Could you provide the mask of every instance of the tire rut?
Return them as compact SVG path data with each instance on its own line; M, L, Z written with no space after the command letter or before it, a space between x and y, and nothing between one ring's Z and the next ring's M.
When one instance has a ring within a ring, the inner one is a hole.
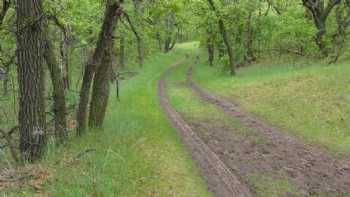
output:
M210 93L204 90L193 81L192 74L193 69L191 66L187 74L187 84L200 99L208 103L215 105L218 109L239 120L246 127L255 131L264 138L267 142L262 145L257 145L247 139L242 139L238 140L234 133L229 131L223 132L210 132L210 136L207 140L209 141L213 139L217 140L216 146L219 146L216 153L221 156L228 166L235 169L238 167L237 171L243 176L255 170L262 172L266 171L275 172L287 175L290 180L296 185L303 196L346 196L350 195L350 161L346 160L341 161L330 154L320 150L318 147L305 144L278 128L273 126L259 118L246 112L237 104ZM245 164L239 165L240 161L244 161ZM205 129L209 127L204 125ZM236 167L229 165L238 165ZM204 127L200 125L197 127Z
M248 187L240 182L236 175L233 174L226 165L215 152L211 150L208 145L204 143L201 139L185 121L181 116L170 104L167 98L166 93L166 86L165 79L172 71L175 68L184 61L179 61L173 65L168 68L162 75L158 83L158 95L160 100L160 104L167 116L170 120L172 124L177 130L183 142L190 151L193 158L199 166L201 171L207 182L210 191L214 193L216 196L229 197L237 196L238 197L248 197L252 196Z

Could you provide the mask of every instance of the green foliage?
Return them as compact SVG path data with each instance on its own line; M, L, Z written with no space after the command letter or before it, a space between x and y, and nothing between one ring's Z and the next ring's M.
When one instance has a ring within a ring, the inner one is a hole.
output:
M46 1L47 2L46 7L47 12L56 16L60 18L60 19L67 27L71 28L72 37L73 37L78 46L84 47L85 46L93 46L94 42L100 29L103 16L104 6L105 8L103 1L90 0L86 1L81 0L71 1L63 1L65 0L54 3Z
M299 1L287 1L283 0L269 1L257 0L251 1L239 0L237 1L215 1L216 5L219 10L221 19L224 19L226 27L231 34L232 46L235 46L236 60L240 63L248 53L248 41L252 36L252 52L258 57L277 54L290 54L306 56L319 56L319 50L313 38L317 32L311 16ZM200 1L192 1L191 9L194 17L191 21L192 26L197 27L201 35L199 40L202 46L206 46L208 38L213 38L214 43L218 46L223 42L218 31L217 18L213 12L209 11L206 0ZM336 46L332 46L332 40L337 30L336 14L335 8L327 21L327 31L324 39L328 50L332 52ZM344 19L345 12L343 7L342 13ZM247 30L251 29L251 36ZM347 37L344 42L348 43ZM344 3L340 5L344 7Z
M288 194L288 195L297 196L302 196L301 194L297 192L297 190L296 186L291 185L290 181L285 177L277 177L271 174L260 174L254 173L256 174L251 174L248 179L248 183L252 184L252 188L256 191L257 197L279 197Z

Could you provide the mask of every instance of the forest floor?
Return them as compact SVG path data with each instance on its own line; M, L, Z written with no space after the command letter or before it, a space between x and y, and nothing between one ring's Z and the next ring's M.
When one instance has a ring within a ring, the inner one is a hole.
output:
M192 65L199 63L193 58L181 67L171 68L173 74L167 73L168 96L173 106L179 111L181 115L175 115L175 119L182 119L182 121L173 121L175 112L167 111L175 126L179 130L184 142L192 152L193 157L201 168L212 192L219 196L230 196L222 191L226 178L222 176L222 184L218 185L218 181L212 171L218 171L211 166L211 172L208 172L208 167L203 164L203 158L198 158L198 149L203 150L202 145L195 142L189 145L191 137L196 136L212 151L235 178L233 192L239 190L244 192L237 192L242 196L350 196L350 160L323 149L320 144L311 144L290 134L291 132L274 125L256 115L249 113L233 98L225 99L201 88L192 78L193 69ZM211 163L209 153L205 162ZM187 131L189 135L182 134Z

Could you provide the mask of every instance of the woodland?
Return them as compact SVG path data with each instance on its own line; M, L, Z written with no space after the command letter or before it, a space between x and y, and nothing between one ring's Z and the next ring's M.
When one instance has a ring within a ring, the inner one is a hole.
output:
M0 196L268 196L350 196L350 0L52 0L1 0L0 5Z

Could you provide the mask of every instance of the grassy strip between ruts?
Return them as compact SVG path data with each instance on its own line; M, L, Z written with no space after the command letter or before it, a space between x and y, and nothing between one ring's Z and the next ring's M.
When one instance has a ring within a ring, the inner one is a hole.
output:
M135 78L122 82L121 102L117 102L115 98L111 97L104 130L91 130L84 137L71 140L67 146L59 150L51 150L43 163L44 167L50 170L51 176L39 192L52 196L211 196L204 182L189 155L182 145L180 139L160 108L157 96L156 85L160 75L167 67L184 57L184 50L179 49L167 55L161 54L148 59L145 66ZM30 196L34 192L31 187L21 191L12 191L7 194ZM76 160L72 159L78 154L87 149L95 149L96 151L87 153Z
M240 102L246 110L258 115L270 122L284 128L292 134L308 143L319 145L334 154L340 156L349 156L350 148L350 121L349 123L350 115L350 79L349 81L350 68L347 62L341 63L334 65L327 65L320 63L303 60L295 60L288 63L274 61L261 63L240 69L235 77L231 77L223 72L223 65L218 61L214 67L207 66L204 57L200 64L196 66L194 73L195 80L202 86L216 94L224 96L228 98L234 98Z

